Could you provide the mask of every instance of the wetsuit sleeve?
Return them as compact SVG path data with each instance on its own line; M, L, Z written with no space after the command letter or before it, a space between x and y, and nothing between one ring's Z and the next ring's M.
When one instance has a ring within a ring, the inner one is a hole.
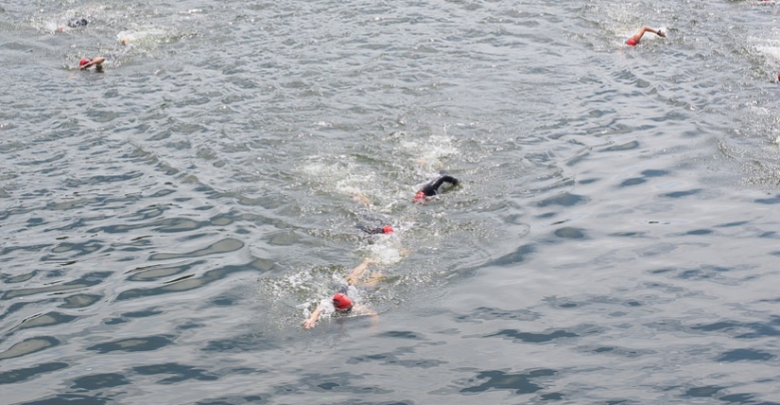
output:
M384 233L384 232L383 228L370 228L366 226L360 225L358 225L357 228L368 234L380 234Z
M444 183L452 184L450 185L455 187L458 183L457 179L449 175L445 175L440 177L424 186L421 191L427 196L432 196L438 194L439 190Z

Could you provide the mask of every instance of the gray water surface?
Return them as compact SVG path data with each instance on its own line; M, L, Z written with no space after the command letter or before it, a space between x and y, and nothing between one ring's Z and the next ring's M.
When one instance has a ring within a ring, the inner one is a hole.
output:
M755 1L651 1L234 2L190 1L151 3L10 0L0 7L0 269L0 404L477 404L780 404L780 317L778 219L780 158L777 72L780 68L780 5ZM341 277L367 257L384 281L361 291L363 303L380 313L377 326L364 317L323 318L315 329L305 331L300 323ZM460 178L460 187L422 206L410 202L419 185L443 172ZM668 39L647 35L635 49L622 42L643 24L667 27ZM354 226L391 222L395 233L368 237ZM106 56L104 72L76 70L81 57ZM69 19L85 17L89 26L59 30ZM370 207L354 201L355 194L369 199Z

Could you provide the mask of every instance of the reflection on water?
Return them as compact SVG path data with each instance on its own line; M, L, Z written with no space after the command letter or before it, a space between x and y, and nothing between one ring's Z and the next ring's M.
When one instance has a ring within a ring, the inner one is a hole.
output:
M776 338L780 333L775 246L779 150L775 92L778 60L777 6L744 1L698 3L579 1L551 3L458 2L383 4L281 2L220 4L191 0L171 4L13 2L0 6L0 54L5 63L0 96L0 396L8 404L264 404L583 403L606 404L682 403L776 404ZM360 291L364 302L380 314L377 327L363 317L329 318L309 332L300 327L305 316L351 268L371 256L382 282ZM442 173L459 177L461 186L423 206L410 202L421 184ZM641 24L668 26L669 37L628 48L622 41ZM107 57L104 73L76 71L79 59L90 56ZM389 225L394 233L370 236L359 229ZM86 18L87 26L66 26L73 18Z

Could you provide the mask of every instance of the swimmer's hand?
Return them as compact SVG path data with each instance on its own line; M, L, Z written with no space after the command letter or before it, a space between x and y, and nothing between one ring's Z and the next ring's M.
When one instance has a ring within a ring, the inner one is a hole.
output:
M322 307L318 306L308 319L303 322L304 328L307 329L311 329L315 327L318 319L321 314L322 310Z
M660 29L655 33L659 36L662 37L666 37L666 33L661 29Z

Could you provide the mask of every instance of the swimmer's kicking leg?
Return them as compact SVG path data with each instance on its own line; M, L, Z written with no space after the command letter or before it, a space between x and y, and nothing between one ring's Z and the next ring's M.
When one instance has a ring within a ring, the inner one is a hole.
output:
M369 265L376 262L376 259L366 258L362 263L354 268L346 278L348 284L353 286L357 284L359 280L367 270Z

